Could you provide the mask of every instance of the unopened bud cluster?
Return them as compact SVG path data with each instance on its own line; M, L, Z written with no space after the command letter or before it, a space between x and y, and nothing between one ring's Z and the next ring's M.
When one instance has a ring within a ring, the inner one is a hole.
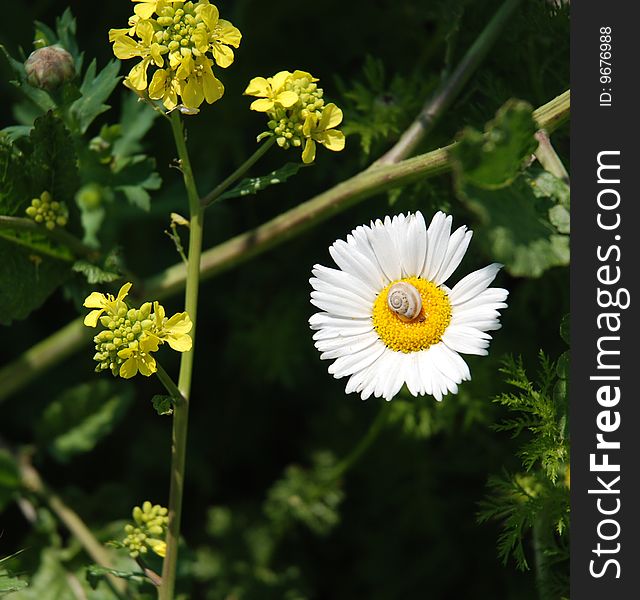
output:
M285 84L285 90L295 93L298 97L298 101L293 107L286 109L280 106L274 109L272 117L267 124L276 137L276 144L285 149L292 147L301 147L305 139L303 128L306 119L310 116L321 117L321 110L324 105L323 90L315 83L316 79L306 73L298 77L291 77Z
M267 125L269 129L258 136L258 141L264 138L273 136L280 147L287 149L291 147L304 148L302 158L304 163L313 162L315 155L315 142L319 142L330 150L339 151L344 147L344 134L334 129L342 121L342 111L333 104L325 105L322 88L318 87L317 79L308 72L297 70L293 72L282 71L270 78L258 77L252 79L244 93L259 98L250 104L252 110L266 113L269 119Z
M121 366L126 360L117 354L124 349L134 349L142 352L141 347L142 338L146 334L152 334L154 323L151 313L152 306L150 302L145 303L138 309L128 308L124 302L119 305L116 311L101 317L100 322L105 329L94 337L96 353L93 358L99 363L96 367L96 372L110 370L114 376L118 376Z
M150 501L145 501L141 507L135 506L132 512L134 524L127 524L124 529L126 534L123 543L132 558L136 558L147 553L149 549L164 558L166 547L164 540L168 524L168 509L159 505L152 505Z
M71 80L76 74L73 57L68 51L61 47L56 45L40 48L31 53L25 63L25 70L28 83L35 87L50 91L56 89L64 83Z
M47 191L43 191L39 198L32 199L30 206L25 211L27 215L37 223L42 224L49 230L53 230L56 226L63 227L68 223L68 210L64 202L53 201L51 194Z
M139 372L145 376L149 376L157 371L157 365L152 353L157 351L160 345L167 343L175 350L181 352L189 351L193 343L189 333L193 325L186 312L176 314L166 319L164 307L157 302L146 302L138 309L130 307L125 300L132 284L126 282L116 296L94 292L85 299L84 306L93 309L84 319L84 324L90 327L96 327L98 322L105 328L94 337L95 351L94 359L99 363L96 367L97 372L108 370L115 376L131 378Z

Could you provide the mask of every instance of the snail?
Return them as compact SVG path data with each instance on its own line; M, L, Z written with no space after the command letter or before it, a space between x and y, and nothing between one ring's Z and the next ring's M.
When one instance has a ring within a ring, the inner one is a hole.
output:
M420 315L422 307L422 300L419 291L411 284L404 282L398 282L390 287L387 297L387 302L390 309L395 312L402 321L409 322L415 319Z

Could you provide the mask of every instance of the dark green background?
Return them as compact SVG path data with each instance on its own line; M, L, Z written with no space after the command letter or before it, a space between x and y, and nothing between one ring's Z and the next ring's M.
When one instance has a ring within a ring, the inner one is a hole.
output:
M393 600L403 598L461 599L535 598L533 575L499 563L495 550L498 524L477 525L476 514L488 476L518 465L511 440L489 428L501 415L490 399L505 388L497 368L504 353L520 353L533 371L539 348L555 357L566 348L556 332L568 305L568 270L554 268L538 280L514 279L501 273L498 282L512 293L489 358L469 358L474 381L463 385L460 397L446 396L447 410L431 413L444 429L426 440L407 437L398 426L387 428L373 448L345 478L341 522L327 537L317 537L301 526L287 535L275 556L274 569L298 564L310 598ZM345 456L365 432L382 402L343 395L344 382L333 380L317 356L306 321L314 311L308 301L310 269L316 263L331 264L326 247L356 226L387 214L419 209L428 217L439 207L454 214L454 223L474 226L474 220L456 200L449 175L404 189L391 208L386 194L371 198L294 240L202 285L188 462L183 534L191 548L213 544L205 529L207 507L223 504L242 514L257 516L266 491L289 463L309 464L312 452L323 449ZM438 83L448 54L455 65L501 3L489 1L401 1L329 0L321 3L242 1L220 3L221 15L239 27L244 37L233 66L219 74L227 89L224 98L187 123L191 151L201 193L210 188L253 151L255 135L264 127L264 116L248 111L249 99L240 95L251 77L299 67L319 77L326 96L345 108L345 123L352 116L338 90L337 76L348 90L361 76L367 54L383 62L389 83L397 74L427 93ZM136 400L126 419L93 451L62 467L43 454L37 465L49 483L95 528L127 516L132 506L148 498L163 503L167 495L170 419L155 416L148 399L159 390L155 379L134 381ZM420 150L447 144L466 124L481 128L511 96L540 105L568 88L568 15L541 1L525 1L481 66ZM316 166L301 171L292 181L252 197L218 205L207 214L205 248L258 225L356 173L366 164L356 135L348 137L346 150L338 155L319 149ZM175 154L166 123L157 121L148 139L149 153L156 154L164 185L153 197L150 215L126 208L108 228L123 247L128 266L139 276L151 276L178 260L171 243L163 233L169 211L187 212L178 173L167 166ZM14 446L31 441L33 423L54 396L72 384L95 378L89 348L58 366L2 405L2 436ZM77 309L59 291L25 321L1 330L0 358L4 364L78 315ZM72 1L81 47L102 66L111 56L107 29L125 26L132 4L122 0L107 2ZM19 44L29 53L34 17L51 25L66 3L44 1L21 4L0 27L0 41L15 53ZM0 556L39 542L14 504L0 518ZM0 124L11 124L11 90L4 61L2 71ZM299 157L273 150L253 172L259 175ZM493 261L473 243L459 274ZM418 108L424 98L399 98L391 85L381 102ZM567 160L566 128L553 138L560 155ZM177 357L167 352L160 358L167 369L177 372ZM391 145L392 139L374 145L373 159ZM180 297L167 301L167 310L181 310ZM414 114L407 111L401 125L407 126ZM122 88L117 89L112 102L117 107ZM192 597L205 597L204 585Z

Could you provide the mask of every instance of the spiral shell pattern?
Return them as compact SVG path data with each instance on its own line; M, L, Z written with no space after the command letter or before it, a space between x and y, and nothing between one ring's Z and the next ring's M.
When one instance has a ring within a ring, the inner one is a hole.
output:
M401 281L396 283L389 289L387 297L387 303L390 309L398 315L398 317L404 321L411 321L418 317L422 308L422 299L419 291L412 285L406 282Z

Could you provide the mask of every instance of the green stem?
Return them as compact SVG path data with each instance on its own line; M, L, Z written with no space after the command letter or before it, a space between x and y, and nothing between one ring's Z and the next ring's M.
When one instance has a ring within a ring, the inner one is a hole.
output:
M178 387L172 379L160 364L156 363L157 370L156 375L170 395L175 400L175 404L180 403L185 400L183 396Z
M174 596L183 498L187 436L188 430L188 414L196 337L197 311L203 226L203 211L196 186L186 145L185 134L178 111L171 114L171 124L189 201L190 217L188 261L186 279L185 308L193 324L191 335L193 342L191 350L182 354L179 374L178 387L184 401L175 404L173 418L171 476L169 499L169 522L166 540L167 548L162 571L162 584L159 588L159 600L172 600Z
M386 153L371 166L374 167L387 164L393 164L411 155L422 140L433 128L440 117L459 93L480 64L482 60L496 41L504 26L522 0L506 0L484 29L453 72L443 83L433 96L424 106L413 123L402 135L397 143Z
M256 151L237 169L210 192L200 200L203 207L207 207L216 201L226 190L249 170L271 147L275 141L275 137L270 137L268 140L258 147Z
M377 415L366 434L353 449L334 469L332 475L336 479L341 477L357 463L378 437L384 426L387 420L389 412L389 408L384 402L381 406Z
M538 515L535 520L533 526L533 541L535 568L536 585L538 589L538 595L541 600L550 600L551 596L551 575L547 558L544 554L544 550L545 546L544 541L545 524L543 519Z
M204 252L201 258L201 279L213 277L298 235L310 228L353 205L382 191L447 172L452 168L448 152L454 144L390 165L383 166L360 173L254 229L226 241ZM90 331L82 325L79 317L48 338L38 343L15 360L0 369L0 402L21 389L44 372L91 341ZM145 282L139 289L143 297L165 298L184 290L188 268L181 262L168 268ZM566 91L534 111L533 115L539 127L551 133L568 120L570 112L570 92Z
M28 455L21 454L18 460L22 481L25 488L43 499L52 511L75 537L93 561L104 568L114 568L111 555L107 549L96 539L91 531L78 515L69 507L65 504L61 498L51 491L41 478L39 473L31 464ZM127 585L125 581L107 573L107 582L119 598L127 597Z

